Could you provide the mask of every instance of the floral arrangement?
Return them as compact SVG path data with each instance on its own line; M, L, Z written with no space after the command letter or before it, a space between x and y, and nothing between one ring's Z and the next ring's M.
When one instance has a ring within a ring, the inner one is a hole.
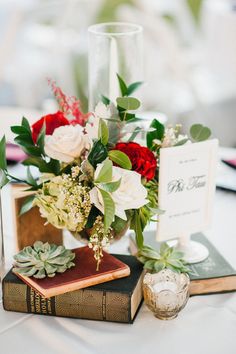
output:
M27 167L27 178L23 182L27 184L34 194L28 198L22 208L22 213L26 212L33 206L38 206L42 217L57 228L67 229L75 236L87 231L89 238L89 247L93 248L98 270L102 257L102 250L109 245L111 238L129 227L135 231L137 243L140 250L144 248L143 231L148 222L156 215L163 213L158 208L158 167L159 151L161 147L177 146L191 142L189 137L182 135L180 126L165 128L157 119L153 120L146 134L147 146L142 146L134 141L137 135L143 129L137 126L141 119L134 113L140 106L140 101L130 95L141 85L139 81L128 86L118 74L121 96L117 98L116 104L103 95L94 112L85 114L81 111L79 101L74 97L67 97L55 83L50 81L53 92L58 102L59 108L58 112L44 116L31 126L26 118L22 119L21 125L11 127L12 132L16 134L15 141L28 156L22 163ZM5 152L5 136L0 142L0 165L1 175L0 188L12 180L19 180L8 173ZM192 141L201 141L207 139L211 134L209 129L198 124L191 127L190 133ZM30 166L36 167L40 173L40 177L36 181L31 174ZM131 123L136 123L136 127L132 128ZM147 261L148 256L146 251L145 256Z

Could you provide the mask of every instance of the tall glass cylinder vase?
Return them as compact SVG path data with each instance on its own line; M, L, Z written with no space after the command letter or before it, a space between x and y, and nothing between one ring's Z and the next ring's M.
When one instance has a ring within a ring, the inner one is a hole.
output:
M1 283L3 275L4 275L4 267L5 263L4 252L4 245L3 228L2 210L1 195L1 187L0 190L0 283ZM1 293L1 288L0 291Z
M88 30L89 32L89 107L90 111L93 111L96 105L101 99L101 95L108 97L113 103L120 95L119 87L117 77L117 73L129 84L136 81L143 81L142 59L143 53L142 44L142 27L136 24L126 23L114 22L112 23L103 23L90 26Z

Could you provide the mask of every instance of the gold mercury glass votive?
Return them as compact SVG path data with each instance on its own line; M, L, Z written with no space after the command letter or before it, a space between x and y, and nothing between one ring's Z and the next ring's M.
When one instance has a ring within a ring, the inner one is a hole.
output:
M188 275L183 273L179 274L169 269L165 269L155 274L147 273L144 278L143 283L144 300L149 309L153 312L156 317L163 320L168 320L177 317L179 312L184 308L188 300L189 296L189 290L190 280Z

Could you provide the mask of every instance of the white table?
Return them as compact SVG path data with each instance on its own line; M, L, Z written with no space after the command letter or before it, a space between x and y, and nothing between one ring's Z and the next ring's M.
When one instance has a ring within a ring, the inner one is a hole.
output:
M138 354L149 353L172 354L236 354L235 342L236 324L236 293L227 294L191 297L184 311L180 313L179 317L171 321L163 321L156 319L144 304L143 304L133 325L43 316L9 312L5 312L0 303L0 354L88 354L126 354L134 353ZM213 226L206 234L210 239L236 269L236 193L217 191L216 195ZM14 244L9 187L3 191L3 207L7 262L9 267L11 262L11 256L14 252ZM127 253L128 240L124 238L111 247L111 252L118 253ZM72 238L67 238L67 246L72 245Z

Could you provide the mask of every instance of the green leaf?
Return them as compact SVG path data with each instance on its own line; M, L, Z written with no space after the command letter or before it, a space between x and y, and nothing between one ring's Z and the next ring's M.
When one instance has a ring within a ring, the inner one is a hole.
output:
M116 181L105 183L100 183L98 184L98 188L106 191L112 193L116 191L120 186L121 182L121 178L117 181Z
M100 118L99 122L98 135L98 136L101 141L103 145L107 145L109 137L109 131L107 125L104 120Z
M206 127L201 124L195 124L191 126L190 131L191 137L192 137L194 141L199 142L207 140L211 135L211 130L207 127Z
M126 169L130 170L132 168L132 164L128 156L124 153L118 150L112 150L108 152L108 154L109 158L118 165L123 168Z
M92 207L89 214L86 225L85 224L85 228L92 228L98 215L100 215L100 211L94 206L92 206Z
M144 269L147 269L152 270L154 267L156 261L152 259L151 259L147 261L146 261L144 265Z
M84 160L81 165L81 170L83 174L91 178L92 180L94 176L94 169L93 167L88 160Z
M45 141L46 127L45 123L44 123L39 134L37 138L37 144L42 154L45 155L44 147Z
M135 82L128 86L127 92L127 96L129 96L140 87L143 83L144 82L139 81L141 82Z
M174 146L180 146L185 144L185 143L190 139L187 138L183 139L177 142Z
M104 183L111 182L112 180L112 162L108 159L107 158L104 162L102 167L95 181L97 183Z
M114 231L116 234L120 234L125 229L128 227L129 221L121 219L117 216L115 216L115 220L112 222L111 226ZM128 215L127 218L129 220Z
M102 143L100 140L97 140L93 145L93 147L88 156L88 159L91 164L95 169L97 165L99 163L100 163L106 159L108 155L107 149Z
M0 189L1 189L7 184L9 183L7 182L11 182L10 181L7 176L5 172L6 171L0 170Z
M21 208L20 212L20 216L24 214L30 210L33 206L33 202L35 198L35 196L33 195L31 196L30 196L27 198L25 200Z
M120 77L118 73L117 72L117 76L119 83L120 89L122 96L126 96L128 95L127 91L128 93L128 89L126 84L122 78Z
M146 139L147 141L147 147L150 148L151 148L153 144L153 140L156 139L161 141L164 136L165 128L163 124L161 123L156 119L154 119L151 123L150 128L154 128L154 130L147 133Z
M31 173L29 166L27 168L27 182L31 185L35 187L37 186L37 184L34 178Z
M133 97L118 97L116 100L119 107L123 108L124 109L129 111L130 110L137 110L140 106L140 101L137 99Z
M0 142L0 169L5 170L7 170L6 152L6 140L5 136L3 136Z
M34 166L38 168L40 172L55 173L53 174L58 175L60 171L60 165L59 161L52 159L51 158L49 162L47 162L40 157L30 157L28 158L22 162L23 165L28 166Z
M103 200L104 208L104 225L105 231L107 231L113 221L115 213L115 205L113 200L109 193L101 189L99 189L100 192Z
M28 132L28 134L29 132L31 136L32 132L31 134L31 128L29 123L27 119L24 117L23 116L21 124L23 128L24 127Z
M135 114L131 113L127 113L126 111L121 111L119 112L119 116L122 122L123 121L125 120L128 124L128 122L131 122L135 120Z
M139 133L140 132L142 131L142 128L138 127L136 127L128 140L128 142L132 142L136 137Z
M29 134L28 130L23 126L13 126L12 125L11 130L14 134Z
M144 239L142 230L141 223L139 216L139 214L138 210L135 210L134 213L134 229L136 238L136 242L139 249L142 249L144 243Z
M144 121L146 119L136 117L137 116L133 115L135 117L130 118L129 119L129 115L132 115L128 113L126 114L125 123L127 124L131 123ZM127 118L128 116L128 120Z
M109 98L103 95L101 95L101 99L102 101L105 105L109 105L111 101L110 100Z
M48 172L54 173L55 175L59 175L60 173L60 162L57 160L51 158L49 162L46 163L46 164L48 168Z

